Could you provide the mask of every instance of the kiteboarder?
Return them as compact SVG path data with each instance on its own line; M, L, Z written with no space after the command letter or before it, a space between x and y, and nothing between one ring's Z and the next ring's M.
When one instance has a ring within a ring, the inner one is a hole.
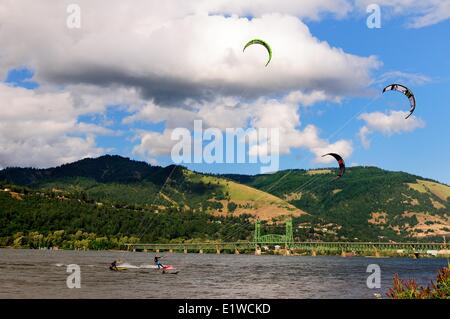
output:
M119 269L117 267L117 262L115 259L111 264L109 268L111 270L118 271Z
M154 260L155 265L159 268L157 269L164 268L164 265L162 265L159 259L160 259L164 258L159 256L160 255L155 255Z

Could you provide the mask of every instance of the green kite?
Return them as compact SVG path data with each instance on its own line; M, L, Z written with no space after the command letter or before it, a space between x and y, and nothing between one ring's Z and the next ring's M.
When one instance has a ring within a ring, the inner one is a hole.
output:
M254 44L259 44L265 47L268 52L269 56L269 58L265 66L267 66L271 60L272 56L272 52L271 48L268 44L268 43L262 40L258 39L254 39L250 41L244 46L243 53L247 47Z

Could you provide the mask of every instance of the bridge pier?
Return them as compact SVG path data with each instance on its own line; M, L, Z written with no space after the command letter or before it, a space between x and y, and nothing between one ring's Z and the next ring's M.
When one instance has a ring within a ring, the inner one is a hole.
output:
M156 253L159 253L161 251L158 249L156 249Z
M200 249L199 252L199 254L203 254L203 249Z
M216 247L216 254L219 255L221 254L221 249L218 247Z
M187 254L188 252L187 248L184 248L184 254Z

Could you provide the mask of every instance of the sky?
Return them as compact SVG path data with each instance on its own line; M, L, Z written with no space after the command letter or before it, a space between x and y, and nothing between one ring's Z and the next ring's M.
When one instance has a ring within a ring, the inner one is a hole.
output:
M163 2L138 0L126 4L121 1L3 0L0 6L0 167L21 166L45 168L105 154L117 154L164 167L174 162L172 153L177 142L171 136L181 128L193 133L194 120L201 120L203 128L222 134L228 129L277 130L278 134L259 141L252 134L246 142L248 155L267 155L267 149L277 144L279 151L279 169L328 167L336 165L333 158L321 156L329 151L341 154L348 166L376 166L390 170L408 172L450 184L450 127L450 54L450 1L378 0L380 28L368 28L367 20L374 16L366 9L374 1L356 0L257 0L247 1L201 0L195 1L169 0ZM252 174L260 173L264 163L217 163L202 159L201 163L181 163L187 167L201 172ZM399 92L382 93L382 88L391 83L405 84L415 95L418 104L413 115L408 119L409 100ZM253 45L242 51L246 42L258 37L270 44L274 56L266 68L267 54L263 46ZM223 154L238 150L224 144Z

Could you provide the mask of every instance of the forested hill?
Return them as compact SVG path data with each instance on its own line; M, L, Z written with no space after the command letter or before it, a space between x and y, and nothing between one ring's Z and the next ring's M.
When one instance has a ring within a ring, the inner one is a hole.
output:
M152 166L144 162L136 161L119 156L106 155L95 159L89 158L54 168L45 169L23 168L8 168L0 171L0 180L7 180L15 184L29 186L38 186L48 182L76 177L83 177L91 179L101 183L132 183L148 181L158 185L162 185L172 171L171 179L176 179L181 177L182 166L179 166L174 169L173 165L164 168L157 166Z
M309 218L321 221L322 231L331 235L345 232L350 239L359 238L381 239L392 238L424 238L442 240L442 236L450 234L450 187L432 180L402 172L392 172L374 167L349 167L342 179L334 179L337 173L336 169L304 170L293 170L281 171L274 174L268 174L252 176L240 175L226 175L231 179L270 193L309 213Z
M194 172L180 166L159 167L117 156L109 156L87 159L50 169L8 168L0 171L0 238L7 242L23 233L38 232L46 234L63 229L66 233L89 232L104 236L141 236L147 241L185 240L195 238L205 240L235 240L252 238L252 225L256 218L263 220L263 231L283 232L283 222L292 216L294 220L294 237L298 240L442 240L442 236L450 234L450 187L428 179L401 172L391 172L373 167L349 167L343 178L335 180L336 169L282 171L274 174L250 176L238 175L211 175Z
M4 238L3 242L11 242L15 238L21 238L24 233L37 232L41 234L63 230L68 234L89 232L101 236L138 236L147 241L185 240L194 238L205 240L234 240L251 238L253 226L252 222L257 218L267 221L278 220L301 216L305 213L277 197L248 186L221 177L195 173L181 166L157 167L118 156L107 156L91 159L86 159L54 168L44 169L22 168L8 168L0 171L0 239Z

